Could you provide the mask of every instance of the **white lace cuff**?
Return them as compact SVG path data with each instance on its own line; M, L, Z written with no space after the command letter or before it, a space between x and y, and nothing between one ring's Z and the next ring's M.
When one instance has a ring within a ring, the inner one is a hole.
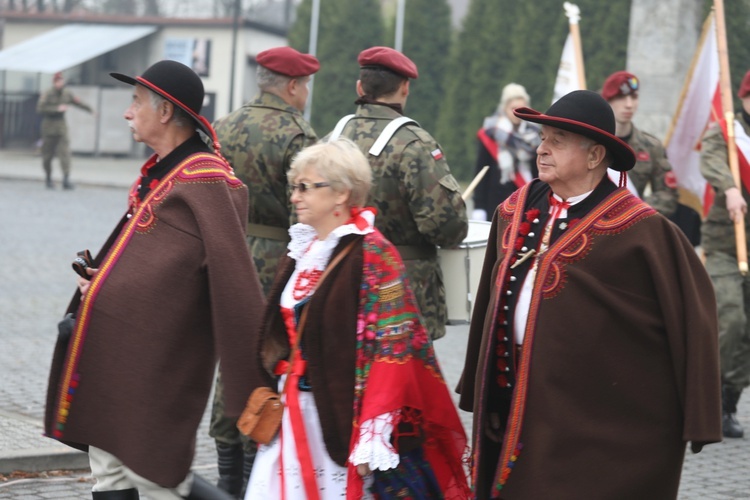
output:
M365 421L360 427L359 438L348 460L354 465L369 464L370 470L387 470L397 467L399 463L399 455L390 443L394 422L400 411L383 414L373 419Z

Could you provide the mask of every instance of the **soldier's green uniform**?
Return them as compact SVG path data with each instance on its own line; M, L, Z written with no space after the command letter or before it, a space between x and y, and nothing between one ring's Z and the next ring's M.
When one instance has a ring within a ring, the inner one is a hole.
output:
M93 114L93 109L75 96L65 87L58 89L54 87L41 95L37 105L37 112L42 116L41 129L42 145L41 149L43 166L49 187L51 187L51 168L53 157L58 156L64 176L66 187L69 187L67 180L70 174L71 156L65 112L58 109L62 105L74 105Z
M676 179L666 155L665 149L660 141L654 136L633 126L629 138L623 138L634 150L636 154L636 165L627 174L641 197L648 204L666 217L672 215L677 208L679 194L676 188ZM644 197L644 191L650 183L651 189L650 195Z
M373 173L373 184L368 204L377 208L376 226L398 249L404 261L410 283L426 325L433 338L444 337L447 312L442 272L438 262L436 246L451 247L460 244L467 235L468 223L465 204L461 196L460 187L452 175L439 145L430 134L415 124L407 124L398 129L379 156L370 155L368 151L386 126L401 115L390 107L374 104L360 104L354 118L348 122L341 135L353 140L368 157Z
M273 280L279 258L285 253L292 212L286 175L293 156L302 149L317 142L316 134L299 111L274 94L262 91L254 100L216 122L214 126L221 145L221 152L233 167L236 176L248 186L250 199L247 238L264 292L268 293Z
M702 244L706 257L706 267L714 284L718 306L720 360L723 384L738 394L750 384L750 304L750 275L742 276L738 269L734 225L727 210L725 191L735 185L728 163L727 154L727 145L720 127L716 126L706 132L702 141L701 158L701 173L715 190L714 202L702 227ZM737 117L746 134L750 134L750 125L741 117ZM745 227L746 235L750 236L750 218L745 217ZM746 202L750 205L750 196L743 186L741 192Z
M297 152L317 141L316 134L299 111L274 94L262 91L256 98L213 124L224 156L232 166L236 176L248 186L249 196L249 210L247 239L264 293L268 294L273 281L279 260L286 252L290 222L292 213L286 175L292 159ZM209 433L216 441L228 445L235 445L243 439L236 426L236 419L229 419L224 415L223 386L220 375L216 384ZM245 442L245 451L250 454L254 453L255 443Z

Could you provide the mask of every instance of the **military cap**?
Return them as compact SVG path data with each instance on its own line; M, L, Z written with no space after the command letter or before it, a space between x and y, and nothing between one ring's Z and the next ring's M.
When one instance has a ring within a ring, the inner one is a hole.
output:
M579 90L568 93L550 106L545 114L527 107L517 109L513 111L516 116L524 120L550 126L575 133L591 139L600 144L604 145L614 158L612 168L619 171L628 171L635 165L636 159L635 153L630 146L615 135L615 119L611 106L596 92L585 90Z
M376 46L367 49L361 52L358 57L358 62L362 68L375 67L383 67L395 73L408 78L414 79L418 78L418 72L416 64L402 53L391 48L382 46Z
M62 72L55 72L53 76L53 81L64 79L64 76Z
M308 76L317 72L320 68L320 64L317 58L313 55L301 53L290 47L285 46L270 49L260 52L256 57L256 62L260 65L274 72L294 78Z
M608 101L619 96L623 96L632 95L636 98L639 88L639 79L634 75L626 71L617 71L609 76L605 81L601 93L602 97Z
M750 94L750 70L748 70L744 76L737 94L738 98L742 99L743 98Z
M198 126L213 140L215 149L217 141L215 134L210 124L200 113L205 95L203 83L198 75L188 66L173 60L162 60L152 65L144 71L141 76L133 77L118 73L109 73L113 78L131 85L140 84L171 102L183 110L196 121Z

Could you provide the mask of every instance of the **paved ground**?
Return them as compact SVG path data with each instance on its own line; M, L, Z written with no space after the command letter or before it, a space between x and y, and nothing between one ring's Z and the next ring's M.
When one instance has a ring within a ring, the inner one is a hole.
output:
M0 446L0 500L13 499L89 498L91 483L86 470L86 457L41 436L41 424L48 371L57 323L74 289L74 275L70 269L70 262L76 251L100 246L125 208L126 188L138 173L139 159L74 158L73 179L78 185L74 191L48 190L43 187L40 160L31 153L0 151L0 335ZM679 498L719 500L750 498L750 444L746 438L710 446L702 453L686 457ZM437 352L449 385L454 385L460 373L465 348L466 326L449 326L447 337L435 343ZM217 477L213 444L206 434L205 417L199 433L194 470L212 481ZM750 396L740 403L740 417L746 428L750 429ZM470 415L461 413L467 429L470 424Z

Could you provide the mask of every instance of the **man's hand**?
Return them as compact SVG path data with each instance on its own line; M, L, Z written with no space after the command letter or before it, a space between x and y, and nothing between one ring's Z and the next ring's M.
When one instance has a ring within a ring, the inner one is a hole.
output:
M737 222L741 216L747 214L747 204L740 191L737 187L731 187L725 191L726 199L726 207L730 217L733 222Z
M500 417L498 413L490 412L488 415L488 425L486 426L485 433L487 437L491 440L495 442L500 442L502 438L501 425Z
M78 277L77 282L78 287L81 295L85 295L90 287L90 279L85 279L82 277ZM98 273L99 269L97 268L86 268L87 274L92 278Z

